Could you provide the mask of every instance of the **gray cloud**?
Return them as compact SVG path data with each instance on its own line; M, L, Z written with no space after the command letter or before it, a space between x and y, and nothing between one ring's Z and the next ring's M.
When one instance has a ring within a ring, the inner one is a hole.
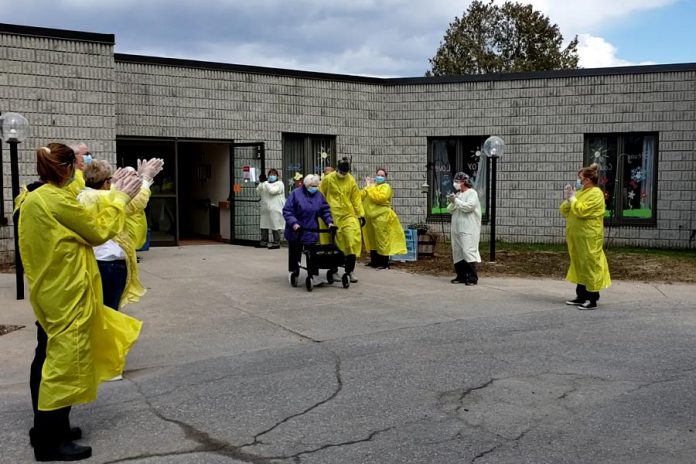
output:
M0 0L0 22L116 34L116 52L142 54L339 73L387 76L421 76L429 67L428 58L433 56L450 22L465 11L471 0L247 0L210 0L203 2L176 0L84 0L25 1L18 7L16 1ZM535 6L551 16L559 15L565 33L570 37L583 31L576 28L591 24L596 28L602 21L601 9L595 3L603 0L591 0L574 4L572 15L563 14L568 3L563 0L532 0ZM653 8L669 3L674 0L630 0L642 8ZM572 17L582 18L582 22L573 25ZM585 3L594 5L582 12Z

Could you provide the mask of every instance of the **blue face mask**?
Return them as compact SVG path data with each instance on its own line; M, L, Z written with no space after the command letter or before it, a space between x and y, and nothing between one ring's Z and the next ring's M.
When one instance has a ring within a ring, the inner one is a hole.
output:
M276 182L278 178L274 175L270 175L269 177L268 175L268 181L272 183L272 182Z
M313 194L317 192L318 191L318 187L311 186L313 187L307 187L307 190L308 192Z
M576 179L576 189L579 190L583 188L583 186L580 179L578 179L580 178Z
M86 153L88 154L83 155L83 164L86 165L90 164L93 159L91 153Z
M379 176L379 175L375 177L375 182L379 184L382 183L384 183L386 179L385 178L384 176Z

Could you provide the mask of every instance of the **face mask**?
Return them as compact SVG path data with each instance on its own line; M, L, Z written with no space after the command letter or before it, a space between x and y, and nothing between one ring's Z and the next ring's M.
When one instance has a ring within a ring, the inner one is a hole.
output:
M578 179L576 179L576 189L578 189L578 190L583 188L583 186L581 181L578 177Z
M269 176L268 177L268 181L272 183L272 182L276 182L277 180L277 176L273 175Z
M83 164L86 165L90 164L93 159L91 153L86 153L88 154L83 155Z
M344 178L346 174L347 173L343 173L339 171L337 171L337 176L341 178Z
M458 191L461 189L461 184L458 182L454 182L453 185L454 189Z
M383 176L379 176L379 175L375 177L375 182L379 184L380 183L384 183L385 181L385 177Z
M315 186L311 187L307 187L307 191L312 194L316 193L318 191L318 187L314 187Z

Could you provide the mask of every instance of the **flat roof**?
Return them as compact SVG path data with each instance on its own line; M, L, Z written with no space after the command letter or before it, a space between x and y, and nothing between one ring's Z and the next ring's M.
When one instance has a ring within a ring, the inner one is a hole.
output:
M111 45L115 45L115 35L89 32L76 31L59 29L28 26L0 23L0 33L45 38L52 38L101 43Z

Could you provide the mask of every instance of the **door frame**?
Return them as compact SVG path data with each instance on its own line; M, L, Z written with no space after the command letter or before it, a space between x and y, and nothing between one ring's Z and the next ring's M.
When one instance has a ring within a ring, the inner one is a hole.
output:
M236 216L235 212L236 206L234 187L235 173L235 148L242 148L257 147L261 164L261 173L265 173L265 142L246 142L234 143L230 143L230 192L229 196L230 206L230 244L253 246L259 246L261 240L236 239L235 220ZM246 200L237 200L241 202Z

